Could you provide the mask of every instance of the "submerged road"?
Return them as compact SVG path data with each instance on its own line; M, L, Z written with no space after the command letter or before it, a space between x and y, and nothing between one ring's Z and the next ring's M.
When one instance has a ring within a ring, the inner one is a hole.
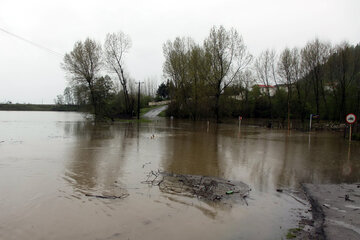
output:
M164 105L162 106L157 107L159 108L155 108L144 114L142 117L145 118L151 119L158 118L158 114L159 114L163 111L167 109L168 106L166 105Z

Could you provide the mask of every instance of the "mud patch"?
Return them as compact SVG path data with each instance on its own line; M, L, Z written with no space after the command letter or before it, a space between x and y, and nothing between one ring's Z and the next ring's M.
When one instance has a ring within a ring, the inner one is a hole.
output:
M249 186L242 182L238 181L232 181L219 178L205 176L191 175L182 175L163 172L157 172L151 171L148 175L147 181L142 182L153 185L158 186L161 192L190 197L197 197L197 198L209 201L232 202L239 202L247 204L246 198L247 198L251 190Z

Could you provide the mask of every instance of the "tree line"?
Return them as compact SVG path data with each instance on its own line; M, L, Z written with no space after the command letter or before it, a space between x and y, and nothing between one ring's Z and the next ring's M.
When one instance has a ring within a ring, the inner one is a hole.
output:
M251 118L263 118L287 120L289 127L291 119L300 119L303 123L310 114L320 115L322 119L342 121L347 113L353 112L359 115L360 111L360 45L353 46L345 42L333 46L328 42L315 39L310 41L303 47L286 48L279 52L268 48L255 57L249 52L241 35L233 28L229 29L213 26L201 45L189 37L178 37L163 44L164 59L163 74L165 80L156 91L154 81L146 81L142 87L141 104L136 101L137 90L133 79L131 79L124 66L124 58L131 46L131 38L122 32L108 34L103 45L91 39L76 42L71 52L67 53L61 66L69 76L69 86L64 90L64 94L57 97L56 102L60 104L72 104L87 107L98 117L133 117L137 104L146 105L149 100L172 99L166 115L182 118L199 119L214 119L219 122L222 118L241 116Z
M318 115L323 119L342 121L347 113L352 112L359 114L360 104L360 45L353 46L346 42L333 46L327 42L317 39L307 42L303 48L286 48L278 53L274 50L266 49L255 58L249 53L243 40L236 30L232 29L228 30L221 26L212 28L208 36L201 45L190 38L178 37L173 41L166 42L163 46L165 61L163 69L164 75L168 80L170 96L172 100L167 113L171 115L184 118L199 119L215 118L218 122L222 117L233 117L242 116L254 118L263 118L288 120L289 128L291 119L299 119L303 121L311 114Z
M69 86L65 88L64 94L56 96L55 103L59 105L75 105L80 106L87 111L93 112L97 119L108 118L114 119L115 118L131 117L136 114L135 111L137 104L141 104L145 105L151 99L154 94L154 80L148 79L144 85L141 97L144 100L139 103L136 101L137 91L134 80L130 78L129 73L125 70L124 60L125 56L131 47L131 41L130 37L122 32L107 34L105 41L103 45L92 39L88 38L84 41L79 41L75 43L73 50L65 55L61 67L68 74L69 82Z

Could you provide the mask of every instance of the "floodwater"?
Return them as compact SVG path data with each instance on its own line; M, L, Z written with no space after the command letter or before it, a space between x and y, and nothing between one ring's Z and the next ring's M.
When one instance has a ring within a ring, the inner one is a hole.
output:
M327 183L352 182L360 181L360 142L349 143L338 133L325 132L307 133L294 131L289 134L285 131L264 129L248 126L239 130L236 125L217 125L191 122L166 120L143 123L94 124L85 120L80 113L42 112L0 112L0 239L196 239L283 239L288 229L297 226L299 214L308 208L287 194L277 192L276 188L297 188L300 182ZM244 181L252 188L247 205L241 204L225 205L162 192L157 187L142 184L151 170L162 170L174 173L204 175ZM113 195L130 194L125 199L102 199L85 195Z

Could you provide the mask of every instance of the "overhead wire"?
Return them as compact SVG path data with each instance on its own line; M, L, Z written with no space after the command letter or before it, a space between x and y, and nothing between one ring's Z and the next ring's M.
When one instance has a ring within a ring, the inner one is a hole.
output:
M37 43L27 39L23 37L8 31L8 30L5 29L0 27L0 31L1 31L11 36L23 41L27 42L27 43L32 45L36 47L46 51L57 56L61 57L65 56L64 55L60 53L50 49L50 48L43 46Z

